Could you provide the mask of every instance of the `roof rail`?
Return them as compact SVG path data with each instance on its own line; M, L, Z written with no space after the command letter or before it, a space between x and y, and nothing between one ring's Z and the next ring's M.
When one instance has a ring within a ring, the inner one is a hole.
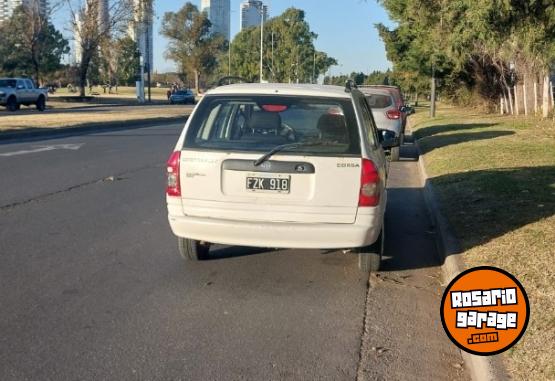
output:
M227 76L220 78L217 83L217 86L220 86L229 85L233 83L250 83L252 82L248 80L241 77L235 76Z
M354 80L350 79L346 81L345 86L345 92L349 93L352 92L353 89L357 89L358 88L356 83Z

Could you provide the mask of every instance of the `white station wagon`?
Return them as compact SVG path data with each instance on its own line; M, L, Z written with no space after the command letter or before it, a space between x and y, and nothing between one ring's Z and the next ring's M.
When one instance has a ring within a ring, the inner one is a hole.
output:
M206 93L187 122L167 165L167 204L171 229L178 238L179 251L184 258L194 260L207 259L211 244L277 248L322 249L347 249L359 254L359 268L365 271L378 271L383 250L384 234L383 221L387 199L386 186L386 157L383 149L394 145L394 136L377 131L367 99L349 82L346 87L309 85L263 84L238 84L220 87Z

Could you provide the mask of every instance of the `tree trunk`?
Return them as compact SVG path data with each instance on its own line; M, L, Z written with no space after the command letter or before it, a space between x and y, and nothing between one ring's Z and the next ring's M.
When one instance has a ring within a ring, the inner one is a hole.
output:
M524 108L524 112L527 117L529 113L528 110L528 106L527 87L527 82L525 79L523 86L523 92Z
M546 74L544 77L543 84L542 108L542 117L546 119L549 115L549 106L550 101L549 80L549 75Z
M199 86L199 82L200 74L198 70L196 70L194 71L195 89L197 95L198 95L200 91L198 90L200 90Z
M538 111L538 99L537 84L536 79L538 78L534 78L534 87L533 85L534 91L534 114L537 115Z
M551 105L553 109L555 106L555 97L553 87L553 82L549 82L549 87L551 99Z
M515 115L520 115L520 110L518 92L518 87L515 83L514 88L514 101Z
M508 85L507 87L508 99L511 116L515 114L513 104L513 100L511 92L511 89Z

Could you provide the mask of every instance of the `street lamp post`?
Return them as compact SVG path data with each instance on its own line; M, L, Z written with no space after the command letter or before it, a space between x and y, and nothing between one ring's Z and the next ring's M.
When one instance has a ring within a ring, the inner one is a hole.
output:
M232 45L231 40L227 43L229 44L228 49L228 76L231 76L231 43Z
M261 33L260 52L260 83L263 83L263 47L264 27L264 6L262 6L261 9Z
M316 57L316 50L314 50L313 55L313 66L312 79L311 83L315 84L313 83L317 82L315 81L315 77Z

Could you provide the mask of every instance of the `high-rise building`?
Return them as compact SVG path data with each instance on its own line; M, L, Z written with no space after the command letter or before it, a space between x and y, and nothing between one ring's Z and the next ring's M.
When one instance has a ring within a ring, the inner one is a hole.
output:
M94 15L87 15L84 17L89 18L95 17L95 22L97 22L99 29L103 33L110 28L109 0L96 0L93 2L85 2L85 9L86 15L90 11L94 12ZM76 12L75 16L74 45L73 53L74 55L74 63L81 63L82 49L81 44L82 38L81 34L82 32L83 22L81 18L80 12ZM88 8L90 4L91 8Z
M17 7L22 5L28 7L38 7L39 12L45 15L48 11L48 0L0 0L0 22L6 21L12 16L13 12Z
M153 23L153 14L154 0L131 0L134 7L134 16L129 26L128 31L129 36L136 42L146 68L147 66L152 72L153 64L153 32L154 28Z
M99 26L101 30L105 30L109 28L110 17L109 14L109 0L98 0L98 20Z
M259 0L245 0L240 6L240 20L241 30L246 28L260 25L263 17L265 22L268 18L268 6Z
M228 40L230 39L230 0L202 0L201 5L201 11L206 12L208 17L212 24L211 32L220 34Z

